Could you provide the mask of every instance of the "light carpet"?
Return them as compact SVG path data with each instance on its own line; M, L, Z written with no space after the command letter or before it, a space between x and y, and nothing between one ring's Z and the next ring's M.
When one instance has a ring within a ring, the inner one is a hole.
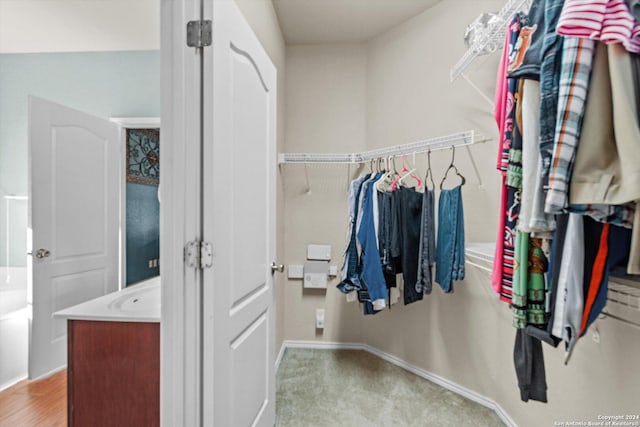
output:
M474 402L364 351L358 350L324 350L287 348L284 354L277 374L276 425L280 427L370 427L476 426L505 426L495 412Z

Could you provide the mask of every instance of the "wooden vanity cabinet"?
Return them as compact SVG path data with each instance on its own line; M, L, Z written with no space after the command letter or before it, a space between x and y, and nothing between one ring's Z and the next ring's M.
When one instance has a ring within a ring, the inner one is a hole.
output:
M160 323L68 320L68 425L75 427L155 427L160 425Z

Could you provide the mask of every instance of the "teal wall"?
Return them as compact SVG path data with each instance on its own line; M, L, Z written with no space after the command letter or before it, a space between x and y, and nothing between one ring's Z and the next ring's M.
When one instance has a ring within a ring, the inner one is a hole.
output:
M148 260L159 259L160 255L159 236L159 203L157 195L158 187L153 185L148 185L133 183L126 183L126 285L131 284L159 275L159 266L149 268Z
M105 118L116 116L146 116L158 117L160 113L160 51L124 51L118 52L57 53L25 54L0 54L0 192L27 196L27 128L28 96L34 95ZM0 265L6 265L6 212L4 206L0 208ZM8 256L16 266L24 265L27 257L18 253ZM11 241L26 231L16 226L10 230ZM26 209L20 208L11 215L26 216ZM23 252L23 248L18 245L16 251ZM20 220L15 224L24 224Z

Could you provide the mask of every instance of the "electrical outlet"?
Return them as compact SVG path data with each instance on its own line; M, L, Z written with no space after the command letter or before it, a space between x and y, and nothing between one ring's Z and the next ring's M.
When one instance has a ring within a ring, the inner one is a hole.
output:
M325 324L325 310L323 309L316 309L316 329L323 329Z
M148 268L153 268L153 260L148 260Z

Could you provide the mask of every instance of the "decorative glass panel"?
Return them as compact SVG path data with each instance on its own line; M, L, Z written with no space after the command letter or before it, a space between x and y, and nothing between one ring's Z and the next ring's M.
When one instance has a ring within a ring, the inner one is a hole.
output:
M127 129L126 133L127 149L127 182L157 186L159 183L159 129Z

